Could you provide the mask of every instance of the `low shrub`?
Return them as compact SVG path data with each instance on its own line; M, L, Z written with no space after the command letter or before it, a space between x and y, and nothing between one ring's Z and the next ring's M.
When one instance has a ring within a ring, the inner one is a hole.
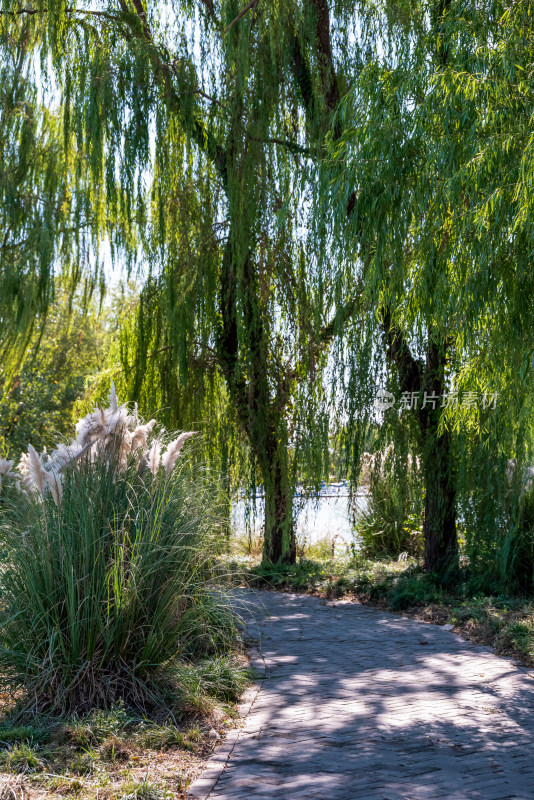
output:
M9 747L16 744L23 743L29 744L37 743L41 743L48 740L49 736L49 732L44 728L28 725L10 724L4 720L0 727L0 748Z
M208 478L179 457L182 446L192 433L182 434L167 444L154 430L154 419L144 426L125 406L119 405L112 386L109 408L97 410L78 423L76 443L59 446L50 457L38 455L31 447L17 474L7 469L2 478L18 488L16 502L5 503L0 513L0 548L6 555L0 570L0 689L19 692L24 710L61 714L108 708L122 700L126 706L143 711L153 707L167 707L184 699L176 669L179 661L196 662L228 651L236 635L236 619L225 596L212 587L212 558L217 549L217 496Z
M60 729L61 733L60 737L61 741L77 749L86 750L92 746L97 746L109 738L122 735L137 722L136 717L131 715L125 707L122 701L107 710L96 709L83 717L75 715L61 725Z
M205 698L232 703L238 700L249 678L249 672L232 657L220 656L193 664L177 664L175 672L176 678L184 697L192 705Z

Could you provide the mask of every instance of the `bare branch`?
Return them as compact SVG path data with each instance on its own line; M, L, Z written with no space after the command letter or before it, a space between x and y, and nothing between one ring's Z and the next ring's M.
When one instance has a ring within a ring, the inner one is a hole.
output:
M212 133L205 128L189 107L183 104L173 83L173 75L180 80L184 80L177 75L176 64L167 62L167 56L163 56L152 35L147 19L142 0L132 0L138 18L142 27L142 34L136 28L131 28L131 35L136 38L141 35L149 47L149 53L153 66L155 75L160 79L170 107L182 116L192 128L192 137L195 142L214 164L224 185L226 186L227 176L226 153ZM195 80L195 85L189 87L189 91L194 94L202 94ZM128 10L125 0L119 0L121 7L124 11Z

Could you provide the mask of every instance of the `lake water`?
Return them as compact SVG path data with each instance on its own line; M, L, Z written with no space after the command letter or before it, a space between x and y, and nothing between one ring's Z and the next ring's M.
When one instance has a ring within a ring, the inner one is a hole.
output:
M356 543L349 508L349 498L346 493L322 495L317 499L307 499L295 498L295 502L301 506L298 512L296 523L296 532L298 540L302 543L304 539L310 544L326 538L335 539L337 543L348 545L352 543ZM253 506L250 500L239 500L233 507L233 522L234 530L240 535L248 534L249 528L254 536L259 536L262 532L264 509L264 498L258 497L255 504L256 508L256 516L253 515ZM366 507L367 499L363 493L355 498L356 506L362 510ZM249 520L247 528L246 512L248 508L249 514Z

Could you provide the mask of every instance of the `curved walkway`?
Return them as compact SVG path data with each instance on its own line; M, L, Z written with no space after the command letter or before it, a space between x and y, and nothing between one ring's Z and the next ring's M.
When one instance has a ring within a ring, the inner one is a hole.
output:
M341 602L326 603L315 597L267 592L249 592L246 597L255 607L248 631L260 641L252 663L265 677L248 694L243 724L221 748L218 760L191 788L191 797L214 800L313 800L432 800L439 798L446 800L534 800L534 682L528 672L444 629L357 604Z

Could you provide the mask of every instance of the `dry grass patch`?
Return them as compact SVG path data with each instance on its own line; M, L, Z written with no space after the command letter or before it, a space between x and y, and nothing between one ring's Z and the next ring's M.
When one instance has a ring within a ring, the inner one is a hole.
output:
M236 721L235 705L229 703L225 712L218 710L210 715L188 723L176 724L169 720L160 724L147 720L134 719L120 706L108 712L97 712L87 717L61 721L42 720L38 723L22 725L11 724L5 719L0 724L0 800L55 800L72 797L84 800L185 800L187 787L202 770L205 762L220 741L214 734L214 728L221 740Z

